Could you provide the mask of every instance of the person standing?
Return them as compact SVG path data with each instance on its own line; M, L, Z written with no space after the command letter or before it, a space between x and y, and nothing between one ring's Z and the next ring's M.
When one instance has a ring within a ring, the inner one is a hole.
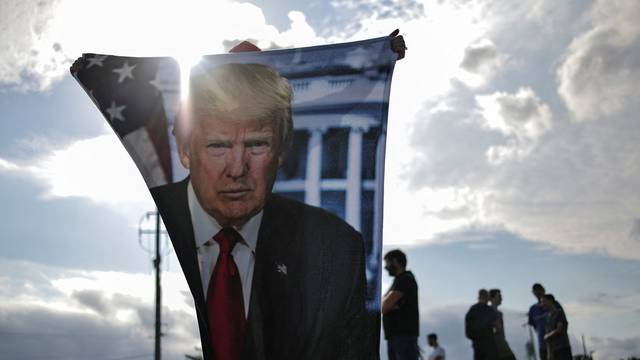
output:
M388 360L416 360L420 357L417 342L419 331L418 288L415 279L411 271L406 270L407 262L406 255L400 250L395 249L384 255L385 268L394 279L390 288L385 294L382 301L383 327L388 347Z
M493 360L497 359L497 348L494 336L494 330L497 324L498 316L495 310L488 305L489 297L489 292L485 289L480 289L478 293L478 302L470 307L465 316L465 335L472 341L472 345L474 352L474 360Z
M502 298L500 289L492 289L489 291L491 306L497 314L497 321L494 333L494 338L496 343L498 359L503 360L516 360L515 356L510 347L506 339L504 327L503 313L497 309L502 304Z
M428 360L445 360L445 350L440 346L438 342L437 335L434 333L430 333L427 337L427 341L429 346L433 348L432 352L429 356Z
M556 301L554 296L551 294L544 294L542 298L541 304L548 313L545 326L545 332L544 339L547 349L547 355L549 360L572 360L572 355L570 343L567 331L568 329L568 322L565 314L563 310Z
M539 354L541 360L547 360L546 346L544 340L545 328L548 312L542 307L542 298L545 294L545 289L539 282L532 285L532 292L538 301L531 306L528 313L528 324L534 328L536 332L538 340Z

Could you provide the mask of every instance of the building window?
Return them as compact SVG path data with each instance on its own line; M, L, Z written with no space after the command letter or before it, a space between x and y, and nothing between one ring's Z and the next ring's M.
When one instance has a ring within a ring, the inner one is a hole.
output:
M282 181L297 179L305 179L308 149L309 133L305 130L294 130L291 147L287 153L283 164L280 168L278 172L277 180Z
M346 79L340 78L342 79L333 79L328 81L330 88L333 90L349 87L347 86L351 85L354 81L354 79Z
M362 153L362 179L370 180L375 179L376 173L376 160L378 140L380 136L381 132L381 127L374 127L369 129L369 131L363 134Z
M350 128L332 128L327 130L325 134L323 134L323 145L322 168L321 177L327 179L342 179L346 178L347 163L348 143Z
M341 218L341 219L345 219L345 191L322 191L321 196L321 206L322 208L335 214Z
M363 190L361 193L361 205L360 207L361 227L360 227L362 236L365 243L365 248L366 256L371 255L372 248L374 219L374 191L368 190Z
M298 92L308 90L309 86L309 81L295 81L297 82L292 82L292 85L294 92Z

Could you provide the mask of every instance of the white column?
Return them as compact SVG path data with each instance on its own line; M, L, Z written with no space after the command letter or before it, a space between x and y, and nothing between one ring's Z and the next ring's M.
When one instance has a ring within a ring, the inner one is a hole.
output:
M322 136L325 130L321 128L310 129L311 135L308 144L305 186L305 202L313 206L321 206L321 186L322 150Z
M377 142L376 153L375 184L373 226L372 254L376 254L370 259L375 262L370 265L373 267L378 267L378 261L381 255L383 215L384 204L383 206L384 195L383 191L384 187L385 147L386 149L386 134L383 130Z
M357 230L359 231L361 227L361 195L362 181L361 177L362 169L362 140L364 129L359 126L353 126L349 134L346 191L346 221Z

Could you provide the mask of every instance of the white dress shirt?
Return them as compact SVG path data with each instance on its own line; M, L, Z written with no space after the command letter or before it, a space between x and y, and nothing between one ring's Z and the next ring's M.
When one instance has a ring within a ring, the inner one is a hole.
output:
M219 255L219 245L213 238L222 228L215 219L204 210L197 199L190 180L187 187L188 196L188 203L191 216L203 289L206 301L209 282ZM259 229L264 211L261 211L240 228L235 228L243 238L243 242L238 242L234 247L231 254L238 269L242 285L245 314L245 318L248 314L255 259L255 253Z
M436 346L433 350L429 357L429 360L432 360L437 358L438 356L442 358L442 360L445 360L445 351L442 347L438 346Z

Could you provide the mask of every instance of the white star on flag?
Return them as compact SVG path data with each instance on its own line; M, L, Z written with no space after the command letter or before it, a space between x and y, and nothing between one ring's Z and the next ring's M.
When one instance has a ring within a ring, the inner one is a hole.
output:
M159 72L156 72L155 77L153 80L149 81L149 85L150 84L156 88L158 92L162 92L163 90L162 84L161 83L160 76Z
M98 65L96 66L102 67L104 62L108 56L104 55L95 55L94 57L86 59L90 62L89 63L86 68L90 68L94 65Z
M138 65L129 66L128 62L125 61L125 62L121 68L113 69L112 71L118 74L119 74L119 76L118 83L119 83L123 82L126 78L130 78L133 80L134 78L132 72L132 70Z
M116 105L115 101L111 101L111 106L105 111L109 114L111 122L115 119L122 121L124 121L125 120L123 114L122 116L122 112L126 107L126 105L118 106Z

